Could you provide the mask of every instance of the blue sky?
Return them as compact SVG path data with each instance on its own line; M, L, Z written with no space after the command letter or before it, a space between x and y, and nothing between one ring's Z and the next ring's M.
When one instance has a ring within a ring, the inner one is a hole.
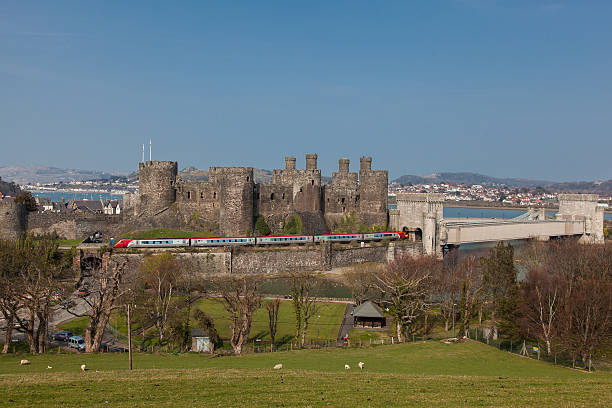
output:
M179 161L179 166L244 165L270 169L282 167L284 155L297 155L299 168L304 166L304 153L319 153L319 166L326 175L336 170L338 157L350 157L352 170L358 170L359 156L372 155L374 168L390 169L390 177L446 171L470 171L505 177L525 177L552 180L612 179L612 1L441 0L437 1L192 1L5 1L0 2L0 165L37 165L106 170L136 170L142 144L153 138L153 159Z

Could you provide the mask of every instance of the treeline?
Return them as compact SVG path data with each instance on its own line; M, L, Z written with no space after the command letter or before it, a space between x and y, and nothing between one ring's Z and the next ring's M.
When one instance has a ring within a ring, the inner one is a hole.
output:
M497 332L503 338L517 342L527 339L537 339L546 345L546 352L578 357L585 363L593 355L612 345L612 245L585 245L573 240L561 240L547 243L533 242L523 251L520 262L525 273L524 279L518 281L519 271L512 246L500 242L485 255L460 258L457 252L451 252L443 262L433 257L412 258L407 255L385 265L362 265L346 273L346 280L351 287L357 304L367 299L372 299L381 304L393 319L395 333L400 341L406 336L430 333L436 320L441 320L447 331L452 320L457 322L460 336L469 337L470 327L477 318L479 326L487 326L490 337Z
M43 353L47 348L49 326L55 313L63 312L75 317L87 317L84 339L86 352L98 352L112 315L118 312L125 314L128 304L132 312L131 317L138 328L132 332L140 337L155 332L158 345L185 351L191 346L191 330L193 326L204 329L217 348L223 344L216 330L214 320L205 312L191 306L202 294L221 304L229 316L231 333L229 343L234 353L240 354L249 337L255 311L262 307L268 310L270 336L274 344L277 329L280 300L263 301L258 285L267 277L256 275L242 275L215 277L204 280L194 280L190 264L181 262L170 252L146 255L139 267L130 269L124 258L113 258L109 249L101 249L98 257L84 259L79 272L72 268L74 253L58 251L58 237L50 236L39 237L25 236L16 241L0 241L0 316L5 320L3 353L7 353L14 331L25 333L31 353ZM295 338L303 346L306 341L306 333L313 317L318 313L320 304L316 302L314 295L321 281L320 277L310 273L289 274L296 323ZM85 291L80 297L75 294L77 287Z

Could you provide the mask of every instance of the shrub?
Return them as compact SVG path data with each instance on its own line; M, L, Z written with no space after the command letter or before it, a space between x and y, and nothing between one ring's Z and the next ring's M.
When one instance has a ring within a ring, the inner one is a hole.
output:
M262 215L259 215L256 219L255 226L255 230L258 236L265 236L270 235L271 231L271 230L265 219Z

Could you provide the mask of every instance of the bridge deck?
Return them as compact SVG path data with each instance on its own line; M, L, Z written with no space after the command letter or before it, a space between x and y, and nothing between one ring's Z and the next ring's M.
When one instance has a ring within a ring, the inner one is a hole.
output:
M561 236L580 235L584 233L585 229L585 221L547 220L521 220L488 218L484 219L462 219L454 218L452 219L444 219L443 223L446 227L447 231L447 238L445 243L458 245L464 243L485 242L520 239L535 238L547 238L555 236Z

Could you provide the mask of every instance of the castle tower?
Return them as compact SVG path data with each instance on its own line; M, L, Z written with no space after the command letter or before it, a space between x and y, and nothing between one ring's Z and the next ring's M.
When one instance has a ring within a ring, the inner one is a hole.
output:
M359 203L359 211L361 220L369 225L385 225L387 222L388 182L388 171L384 170L371 170L371 164L372 160L371 157L360 157L359 184L359 194L360 198Z
M14 240L20 237L20 235L26 231L27 227L27 211L24 204L20 204L12 202L0 202L0 239L10 240Z
M215 186L220 195L219 228L224 235L235 236L242 236L253 231L254 202L253 197L254 188L253 173L253 167L211 167L209 171L210 180Z
M177 162L169 161L148 161L144 163L139 163L139 195L140 199L141 213L155 214L167 208L175 202L176 198L176 194L174 185L177 177L178 169Z

